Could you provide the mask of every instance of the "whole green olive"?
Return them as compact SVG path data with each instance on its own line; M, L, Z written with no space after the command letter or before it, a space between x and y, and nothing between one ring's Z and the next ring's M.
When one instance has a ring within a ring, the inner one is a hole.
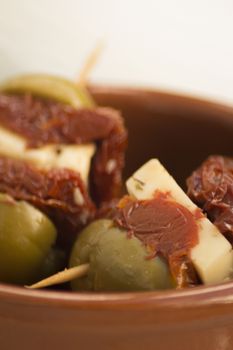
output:
M174 285L167 264L160 258L147 259L148 253L145 246L135 237L129 238L124 230L120 229L114 225L113 221L109 220L98 220L91 224L82 231L74 245L70 259L70 268L85 263L89 263L89 269L86 276L76 279L71 282L71 289L76 290L109 291L129 291L150 290L172 288Z
M42 213L31 205L24 201L16 201L11 197L5 194L0 194L0 281L4 282L22 284L29 284L37 280L41 270L42 265L56 239L56 229L52 222Z
M76 108L83 107L93 107L94 103L92 97L85 88L77 85L71 81L64 78L43 74L31 74L27 75L17 76L13 78L8 80L0 86L0 91L11 93L30 93L34 95L55 100L72 106Z

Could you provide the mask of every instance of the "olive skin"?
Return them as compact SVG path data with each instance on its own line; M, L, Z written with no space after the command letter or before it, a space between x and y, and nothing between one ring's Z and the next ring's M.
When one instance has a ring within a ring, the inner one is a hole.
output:
M92 223L81 232L73 247L70 259L70 268L85 263L90 263L89 271L86 276L76 279L71 282L71 288L75 290L100 291L141 291L172 288L174 284L167 265L162 259L158 257L150 259L146 259L148 256L148 251L136 237L129 238L125 231L115 226L111 220L99 220Z
M64 78L59 77L51 75L43 74L30 74L28 75L16 76L0 85L0 91L16 94L30 93L33 95L54 100L62 103L67 104L75 108L80 108L85 107L90 108L94 106L94 103L92 98L88 91L83 86L79 86L71 81Z
M0 194L0 281L3 282L21 284L29 284L37 280L43 263L56 239L56 229L52 222L42 213L31 205L24 201L16 201L9 196L4 194Z

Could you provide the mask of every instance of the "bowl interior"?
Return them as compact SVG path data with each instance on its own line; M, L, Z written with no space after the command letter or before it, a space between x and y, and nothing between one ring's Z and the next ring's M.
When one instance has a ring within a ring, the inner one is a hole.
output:
M124 116L129 133L129 144L127 152L125 173L124 177L126 178L146 161L153 157L159 158L180 185L185 189L185 178L210 154L220 154L233 156L232 144L233 134L233 108L196 99L159 92L132 89L94 86L90 89L98 104L111 106L120 110ZM194 302L195 298L200 302L200 297L204 300L218 300L222 298L225 291L232 300L233 290L233 282L215 287L201 287L177 293L173 291L161 292L143 293L108 294L87 294L40 291L31 291L21 288L0 284L0 295L8 298L11 295L24 297L32 297L41 298L41 301L62 300L64 302L75 301L83 307L87 302L88 307L95 302L101 303L104 301L106 308L108 303L117 302L123 305L131 303L145 306L149 300L157 301L161 306L161 303L176 303L177 297L186 298L187 302Z
M146 161L153 157L159 158L172 175L180 185L185 188L185 180L198 165L209 155L218 154L233 156L232 142L233 136L233 108L209 102L182 96L150 91L142 91L142 90L93 87L91 90L97 102L101 105L108 105L120 110L125 118L127 127L129 132L129 142L126 161L125 177L129 176Z

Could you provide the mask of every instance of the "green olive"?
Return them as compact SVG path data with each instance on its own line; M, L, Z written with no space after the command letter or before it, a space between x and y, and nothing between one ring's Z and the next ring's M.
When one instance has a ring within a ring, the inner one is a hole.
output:
M115 226L111 220L98 220L87 227L82 231L74 245L71 255L70 262L70 268L85 263L90 263L89 271L86 276L76 279L71 282L72 290L112 291L129 291L150 290L172 288L174 285L167 264L160 258L146 259L148 252L141 242L135 237L129 238L124 230L122 230Z
M56 230L52 222L42 213L31 205L24 201L16 201L6 194L0 194L0 281L4 282L22 284L29 284L37 280L43 263L56 239Z
M64 78L57 77L44 74L33 74L31 75L24 75L13 78L7 81L0 86L0 90L4 92L11 93L26 93L28 92L34 95L55 100L72 106L76 108L85 107L93 107L94 103L92 98L88 92L85 88L77 85L71 81Z

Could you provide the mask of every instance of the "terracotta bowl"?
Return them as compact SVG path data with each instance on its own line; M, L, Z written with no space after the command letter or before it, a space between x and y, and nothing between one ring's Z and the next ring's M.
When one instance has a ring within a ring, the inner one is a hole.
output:
M78 293L43 291L32 291L9 285L0 285L0 349L8 349L96 349L106 350L113 349L160 349L189 349L222 350L233 349L233 282L222 285L194 288L189 290L160 292L99 294L91 293ZM233 138L233 108L192 98L151 91L102 87L96 87L91 90L100 105L109 105L119 109L123 112L130 135L125 176L127 176L145 161L152 157L158 157L165 165L181 185L193 169L209 154L221 154L233 156L232 142Z

